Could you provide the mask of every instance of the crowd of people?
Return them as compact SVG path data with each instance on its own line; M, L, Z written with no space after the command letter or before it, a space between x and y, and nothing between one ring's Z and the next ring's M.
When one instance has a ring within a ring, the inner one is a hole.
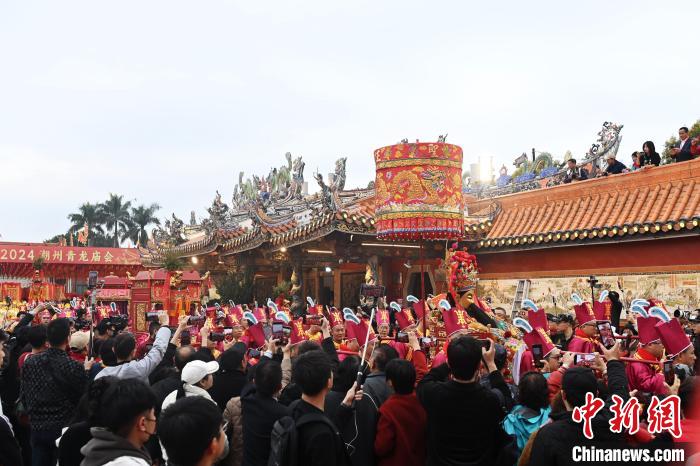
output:
M261 307L217 304L174 319L161 311L149 323L149 334L140 337L110 321L76 325L76 321L51 311L53 303L41 303L22 312L0 335L0 353L4 361L1 378L0 465L236 465L382 465L572 465L572 449L577 446L665 450L684 445L688 459L695 452L687 437L699 430L693 394L700 342L700 313L671 316L660 301L636 299L625 312L616 292L604 293L591 304L573 294L573 312L550 316L531 301L524 302L522 312L513 318L502 308L492 309L477 297L470 282L475 265L474 256L454 254L450 292L424 301L409 297L401 303L377 301L377 308L351 311L312 305L296 313L281 302ZM646 420L656 404L678 396L680 436L672 427L657 429ZM610 427L615 399L638 401L637 428L615 431ZM589 396L596 396L606 407L592 418L590 439L575 417L590 404ZM430 331L435 320L444 331L444 338Z
M631 156L630 168L617 159L614 153L607 154L605 168L595 176L600 177L629 172L660 165L662 160L652 141L645 141L641 151L634 151ZM679 136L678 141L671 149L669 153L674 162L683 162L700 157L700 136L690 138L688 127L681 127L678 132ZM576 159L572 158L566 161L567 167L564 176L563 183L570 183L574 181L582 181L587 179L591 176L586 168L577 165Z

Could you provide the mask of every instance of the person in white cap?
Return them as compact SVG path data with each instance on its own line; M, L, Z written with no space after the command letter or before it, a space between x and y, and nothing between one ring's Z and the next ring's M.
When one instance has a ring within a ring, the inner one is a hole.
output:
M168 395L163 402L162 407L162 411L179 399L185 396L200 396L209 400L215 403L207 391L213 386L213 374L219 370L219 364L215 361L206 362L199 360L195 360L186 364L181 373L182 386Z
M629 171L625 165L619 161L617 161L614 154L611 153L606 156L607 165L604 172L598 176L604 176L625 173Z

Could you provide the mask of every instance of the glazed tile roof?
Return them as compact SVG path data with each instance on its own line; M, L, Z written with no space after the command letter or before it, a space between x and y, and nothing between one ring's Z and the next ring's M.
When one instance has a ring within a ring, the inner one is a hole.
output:
M544 247L545 243L595 241L624 237L629 235L688 233L697 228L700 220L700 159L692 161L642 170L634 172L505 196L492 200L499 204L501 211L495 218L488 234L479 241L479 247L488 248ZM477 201L468 205L468 210L479 211L487 201Z

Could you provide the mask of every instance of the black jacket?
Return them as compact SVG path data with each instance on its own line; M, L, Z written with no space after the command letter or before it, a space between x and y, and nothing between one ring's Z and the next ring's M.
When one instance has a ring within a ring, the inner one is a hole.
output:
M640 158L640 166L659 166L661 162L660 155L655 152L648 155L646 153L642 153L642 155Z
M504 434L501 424L505 414L496 395L482 386L478 381L473 383L461 383L448 379L449 371L447 363L434 368L422 379L417 388L417 395L427 414L427 465L432 466L481 465L485 466L494 464L497 454L497 442ZM495 371L491 380L492 386L499 386L503 383L501 374Z
M15 438L11 427L4 416L0 416L0 465L13 465L22 466L22 456L19 444Z
M157 403L155 408L157 416L159 414L164 400L169 394L178 389L181 385L181 376L179 372L174 372L167 377L155 383L155 384L150 387L156 396Z
M88 379L87 374L82 365L71 358L65 351L54 348L49 348L45 351L27 359L23 367L21 379L21 396L30 417L30 422L33 429L40 430L60 429L68 424L78 404L79 399L83 393Z
M320 423L311 423L299 429L299 455L298 464L306 466L346 466L351 465L344 441L338 430L332 431L328 425ZM299 400L293 406L292 418L297 421L305 414L325 414L321 410L303 400ZM344 427L351 416L353 410L344 406L340 406L332 420L336 426Z
M273 398L263 396L257 393L254 384L245 387L241 395L242 430L243 438L243 466L255 466L267 464L270 451L272 429L276 421L285 416L290 415L291 411L288 407L283 405Z
M676 155L675 160L677 162L681 162L691 160L693 159L693 155L691 153L691 148L692 144L690 138L688 138L680 152ZM681 143L680 141L673 147L679 148Z
M609 361L607 365L608 371L608 389L609 393L605 405L593 419L592 423L594 439L589 440L584 437L582 424L574 422L571 417L571 412L565 412L550 416L554 422L544 426L537 432L532 448L529 466L554 466L580 464L573 461L572 451L574 446L582 446L600 448L631 448L625 441L624 434L617 434L610 431L609 420L614 416L610 409L612 402L612 395L616 394L624 400L629 399L629 392L624 363L620 361ZM661 436L652 444L641 445L645 448L670 447L667 436Z
M79 450L84 446L93 438L90 431L91 426L87 421L83 421L71 425L64 433L61 437L58 448L58 462L59 466L79 466L85 456Z
M214 383L209 393L212 398L223 412L229 400L234 397L240 396L242 389L248 382L246 374L241 371L235 370L237 371L225 372L218 371L214 377Z
M623 172L623 170L627 169L627 168L624 164L617 160L616 159L612 165L607 165L605 170L605 174L607 175L614 174L619 174Z
M337 426L344 441L348 446L348 452L352 466L371 466L376 464L374 452L374 444L379 413L378 408L366 393L361 400L355 402L355 408L350 416L350 421ZM341 404L345 396L345 392L335 391L330 391L326 397L324 411L329 418L337 420L343 416L338 412L342 409Z

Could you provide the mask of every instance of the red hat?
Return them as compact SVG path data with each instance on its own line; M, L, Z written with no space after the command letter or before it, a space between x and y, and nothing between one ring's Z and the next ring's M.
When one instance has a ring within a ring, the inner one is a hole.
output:
M289 337L291 345L295 345L307 340L307 336L303 326L303 321L301 318L290 322L291 332Z
M452 308L447 300L443 299L439 303L443 320L448 337L461 330L467 330L472 319L464 309Z
M262 323L258 323L248 327L247 332L250 337L253 344L253 347L258 348L265 346L266 340L265 335Z
M375 317L377 325L378 326L384 325L389 326L390 324L390 318L389 311L385 309L377 309Z
M347 337L349 340L356 339L359 344L363 345L368 336L369 331L369 341L377 340L372 328L368 323L367 319L360 319L351 311L349 313L344 311Z
M253 312L253 313L258 321L259 322L267 322L267 314L264 307L257 307Z
M547 330L549 328L547 320L546 314L543 308L539 308L533 301L529 299L522 300L522 307L527 309L528 321L530 325L534 328L541 328Z
M414 312L419 320L423 319L424 313L425 315L426 303L420 300L413 295L409 295L405 298L407 302L412 303Z
M594 312L591 307L590 303L584 301L576 292L571 295L571 299L574 303L574 308L576 316L576 320L578 321L578 327L583 325L597 320Z
M669 356L675 356L681 353L691 346L692 344L683 329L680 323L677 319L670 319L667 321L661 321L656 324L655 328L659 335L662 343L666 350Z
M594 302L593 307L593 311L598 321L611 321L611 315L612 303L608 298L608 290L603 290L600 295L598 300Z
M242 314L243 314L242 307L238 306L233 306L235 307L229 308L228 314L226 318L227 326L236 327L241 326L241 321L243 317Z
M329 316L329 321L331 328L338 326L344 326L344 324L343 313L336 308L334 307L330 309Z
M398 325L401 330L416 324L415 320L412 314L410 309L402 309L400 305L394 301L392 301L389 306L395 311L395 318Z
M655 327L659 320L654 317L643 317L639 316L641 317L637 317L637 325L638 329L639 341L642 345L647 345L651 343L660 339L659 333L657 331Z
M531 351L534 345L542 345L543 357L546 357L550 352L556 348L545 329L540 327L534 327L526 320L520 317L513 319L513 325L522 330L523 332L523 340Z

